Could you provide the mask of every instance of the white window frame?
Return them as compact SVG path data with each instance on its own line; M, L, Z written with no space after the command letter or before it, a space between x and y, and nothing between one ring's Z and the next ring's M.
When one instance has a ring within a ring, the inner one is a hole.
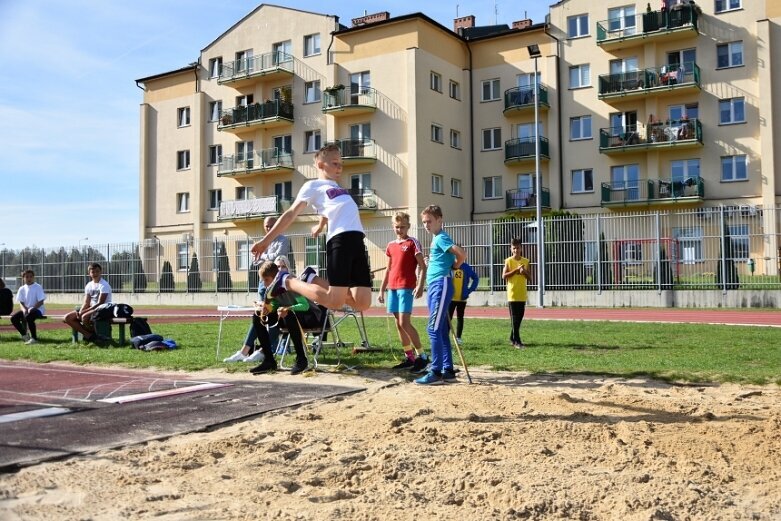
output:
M732 260L745 262L750 257L750 236L749 225L744 223L739 224L731 224L727 225L729 233L729 238L731 242Z
M592 122L592 115L585 115L576 117L570 118L570 141L589 140L593 139ZM575 134L577 129L577 135Z
M222 201L222 189L212 189L208 191L209 200L209 204L207 210L215 211L218 210Z
M462 198L462 180L455 178L451 178L451 197Z
M487 102L496 101L501 99L500 85L500 81L497 77L493 79L485 80L481 81L481 102Z
M430 86L431 90L433 90L437 92L442 93L442 75L436 72L432 71L430 73Z
M304 104L316 103L321 102L322 97L321 96L320 80L315 80L310 82L305 82L305 91Z
M222 71L222 56L209 59L209 78L218 78Z
M181 128L190 126L191 122L190 121L190 106L182 107L177 109L177 128Z
M487 177L483 177L483 187L482 200L493 200L503 198L502 189L502 176L489 176Z
M304 145L305 149L305 153L315 153L319 150L322 145L321 134L320 130L311 130L305 132L305 141Z
M443 142L443 127L440 125L432 122L431 127L431 141L442 144Z
M594 193L593 173L593 169L589 168L577 169L571 171L571 194ZM588 183L591 183L591 189L588 188Z
M247 200L254 199L254 191L253 187L247 186L241 186L235 188L236 200Z
M320 37L320 33L315 33L304 36L304 57L308 57L317 55L321 54Z
M189 268L189 246L186 241L182 243L177 243L177 271L187 271Z
M209 122L219 122L222 111L222 100L215 101L209 102Z
M746 122L746 106L744 97L735 97L737 98L723 99L719 100L719 125L725 125L738 124ZM729 119L726 121L722 119L724 104L728 104L729 112ZM736 119L736 106L739 106L743 113L742 119Z
M743 154L727 156L721 156L721 182L741 182L748 181L748 160L747 155ZM741 173L741 168L743 176L739 177Z
M620 36L630 36L635 34L637 30L637 20L638 16L635 5L626 5L608 9L608 32L621 32ZM614 28L613 24L616 20L620 22ZM632 26L627 23L631 17Z
M292 153L292 134L286 134L272 137L272 143L279 153L284 153L288 154Z
M234 70L234 72L244 72L249 68L252 61L253 55L253 49L247 49L245 50L235 52L235 62L237 65Z
M590 35L589 30L589 14L581 14L567 17L567 38L572 39L585 37ZM572 31L572 22L575 22L575 32Z
M177 167L177 171L190 170L190 150L181 150L177 152L177 161L176 165Z
M714 13L718 14L731 11L742 9L742 0L714 0Z
M457 100L461 100L460 84L453 80L449 80L449 94L450 98Z
M673 182L683 182L690 178L698 179L701 175L701 161L697 158L688 159L672 160L670 163L670 177Z
M486 151L499 150L502 148L503 144L501 140L501 127L482 129L481 151Z
M432 193L439 194L444 194L443 183L443 176L439 174L432 174L431 181L431 189Z
M622 243L621 260L623 264L637 265L643 263L643 255L642 242L629 240Z
M176 193L176 213L190 213L189 196L189 192Z
M717 50L716 54L717 60L716 70L739 67L743 67L745 65L744 54L744 49L743 40L724 43L717 45ZM719 54L722 49L726 49L727 53L727 64L719 64Z
M680 247L679 262L682 264L694 264L703 261L703 227L697 227L679 228L673 227L673 238L677 240Z
M244 271L250 269L250 261L249 263L250 255L250 246L247 240L238 242L237 246L236 257L236 269Z
M457 149L461 150L461 132L452 128L450 131L450 144L451 148Z
M569 67L569 90L591 87L590 64L580 64ZM577 83L573 83L573 73L577 74Z
M220 163L222 156L222 145L218 144L209 146L209 160L208 165L216 165Z

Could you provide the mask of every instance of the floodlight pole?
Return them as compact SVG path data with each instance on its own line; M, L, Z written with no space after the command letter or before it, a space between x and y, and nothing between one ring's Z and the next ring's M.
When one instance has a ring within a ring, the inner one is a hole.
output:
M542 193L540 163L539 109L539 98L538 63L539 53L534 58L534 107L535 123L534 127L535 145L535 191L536 239L538 270L537 276L538 284L537 292L539 308L544 308L544 288L545 284L544 265L543 230L542 215Z

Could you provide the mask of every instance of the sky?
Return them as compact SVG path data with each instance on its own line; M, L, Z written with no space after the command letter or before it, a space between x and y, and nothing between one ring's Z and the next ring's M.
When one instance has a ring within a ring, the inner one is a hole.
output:
M262 3L247 0L0 0L0 131L0 142L4 154L0 169L0 248L79 246L134 242L139 239L139 106L144 96L134 80L184 67L198 59L199 51ZM399 16L420 11L450 29L456 16L475 15L477 25L509 24L529 16L535 24L543 22L550 2L489 0L446 2L436 1L422 10L422 3L406 0L349 2L340 0L329 2L325 12L321 0L279 0L270 4L337 16L347 26L352 18L383 11Z

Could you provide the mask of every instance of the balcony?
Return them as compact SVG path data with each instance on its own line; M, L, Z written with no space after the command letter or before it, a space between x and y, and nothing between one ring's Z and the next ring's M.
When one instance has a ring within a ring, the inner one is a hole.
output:
M519 189L506 190L505 202L506 200L506 211L511 212L517 212L524 213L536 211L536 195L533 190ZM541 208L546 209L550 209L550 194L548 188L543 187L542 191Z
M641 15L635 15L613 18L608 20L597 22L597 45L606 50L624 49L630 47L643 45L651 41L655 42L695 37L699 34L698 25L698 18L700 14L699 6L688 4L679 4L668 10L648 11ZM642 30L636 26L638 17L642 19Z
M220 116L218 130L239 133L254 129L261 126L271 128L289 125L293 123L294 118L293 114L294 108L292 103L279 100L269 100L263 103L256 103L246 106L239 106L223 111Z
M676 94L701 89L701 78L699 66L695 62L681 65L672 65L614 74L599 75L599 100L612 100L617 99L621 101L645 96L660 95L672 92Z
M682 179L651 179L601 184L601 206L606 207L613 207L644 206L683 203L699 203L703 201L705 196L704 181L700 176L693 176Z
M645 125L637 125L626 127L614 127L600 129L600 137L599 152L610 155L626 153L643 152L655 149L672 148L691 148L703 146L703 138L701 121L697 119L649 123Z
M330 114L342 116L363 114L376 112L377 107L377 94L376 90L370 87L359 87L351 89L347 89L342 86L323 90L322 95L322 112L326 114Z
M270 215L277 215L283 212L290 204L290 200L283 200L276 196L267 196L254 199L234 200L222 201L219 208L218 217L218 221L243 220L260 219Z
M353 165L374 164L377 160L377 153L375 140L371 139L343 139L332 142L341 148L342 159L345 166Z
M523 87L517 87L506 90L504 94L504 111L505 116L513 115L518 113L533 112L535 107L534 98L534 86L527 86ZM540 95L539 106L540 110L546 110L549 108L548 95L548 90L546 86L539 84Z
M217 177L232 177L236 178L247 177L266 172L272 172L291 171L294 169L292 153L281 151L275 147L257 152L250 158L245 158L239 155L233 156L223 156L218 164Z
M376 211L378 207L378 201L375 189L363 188L351 188L349 191L351 196L356 203L360 211Z
M248 58L233 61L223 65L218 78L218 83L232 86L237 88L257 82L261 78L270 80L293 76L294 72L294 61L293 56L280 52L272 52Z
M533 137L517 138L505 142L505 157L504 162L506 165L526 162L535 160L535 142ZM549 144L547 138L539 136L540 146L540 156L541 160L549 160Z

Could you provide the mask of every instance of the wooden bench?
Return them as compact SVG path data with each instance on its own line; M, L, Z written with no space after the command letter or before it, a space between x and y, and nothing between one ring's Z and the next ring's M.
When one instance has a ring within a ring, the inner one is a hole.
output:
M93 322L96 334L102 337L113 339L112 332L112 325L119 325L119 336L118 345L123 346L127 345L126 325L130 324L132 317L124 318L111 317L110 319L100 319ZM76 330L72 330L72 339L73 343L78 343L79 339L79 334Z

